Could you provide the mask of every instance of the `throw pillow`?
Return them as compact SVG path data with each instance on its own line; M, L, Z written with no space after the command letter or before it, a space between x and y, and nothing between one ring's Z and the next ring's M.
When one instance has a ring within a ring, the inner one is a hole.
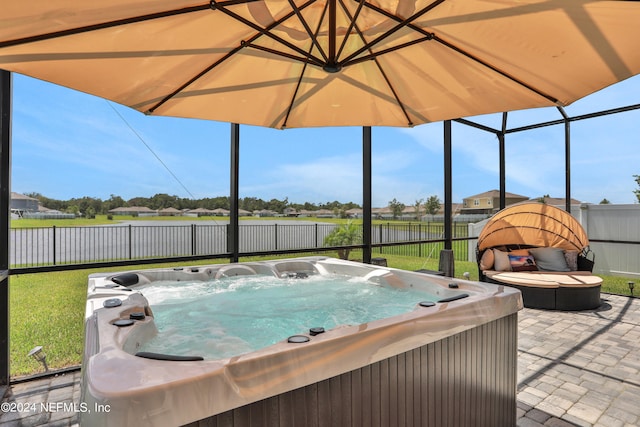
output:
M508 255L511 267L513 272L520 271L535 271L538 269L535 263L534 257L531 255L514 255L510 254Z
M511 265L509 259L508 254L497 249L494 249L494 270L499 271L511 271Z
M542 271L548 271L565 272L570 271L569 267L567 264L564 254L564 250L560 248L546 247L541 248L532 248L528 251L534 256L538 269Z
M566 261L568 266L571 271L575 271L578 270L578 256L579 252L577 251L565 251L564 253Z
M480 261L480 269L484 271L485 270L490 270L493 268L494 264L494 254L493 250L489 249L487 249L483 254Z

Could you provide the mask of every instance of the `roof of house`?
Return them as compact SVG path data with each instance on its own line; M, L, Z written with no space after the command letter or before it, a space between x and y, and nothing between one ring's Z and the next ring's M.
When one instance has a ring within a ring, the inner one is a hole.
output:
M167 207L160 210L159 212L166 213L181 213L183 212L175 208L171 207Z
M536 197L531 199L532 201L536 201L541 202L545 204L554 206L555 205L564 205L566 200L566 198L559 198L542 196L540 197ZM570 200L570 204L574 205L578 205L582 203L581 201L571 198Z
M112 213L121 212L148 212L153 213L158 212L147 207L133 206L129 206L131 207L120 207L109 210L108 212L114 212Z
M500 191L495 189L486 192L466 197L465 198L465 199L476 198L496 198L500 197ZM520 195L513 193L505 192L505 197L512 198L521 198L525 200L529 199L529 197L527 196Z
M190 213L216 213L212 210L211 210L203 208L200 207L200 208L193 209L188 211Z
M16 199L16 200L20 199L25 200L29 200L38 201L38 199L33 198L19 193L13 192L11 192L11 199Z

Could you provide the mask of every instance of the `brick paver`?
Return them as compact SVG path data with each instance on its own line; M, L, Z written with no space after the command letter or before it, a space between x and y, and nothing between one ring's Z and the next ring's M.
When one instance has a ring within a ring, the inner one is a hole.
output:
M559 426L627 427L640 425L640 343L640 299L603 294L601 307L595 310L575 312L566 312L524 309L519 315L519 366L518 401L530 406L526 411L521 404L518 414L518 426L541 425L546 427ZM548 396L538 402L542 395Z

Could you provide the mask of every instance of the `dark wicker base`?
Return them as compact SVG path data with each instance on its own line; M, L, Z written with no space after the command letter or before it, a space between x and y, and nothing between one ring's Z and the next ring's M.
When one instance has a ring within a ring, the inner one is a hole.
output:
M600 293L601 289L601 285L590 287L568 287L546 288L531 286L521 286L512 284L508 284L487 278L486 282L500 284L521 290L524 306L528 308L573 311L586 310L598 308L601 304Z

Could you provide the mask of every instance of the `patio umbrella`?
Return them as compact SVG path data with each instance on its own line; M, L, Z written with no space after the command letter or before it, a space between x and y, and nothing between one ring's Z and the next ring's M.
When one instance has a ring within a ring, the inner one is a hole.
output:
M0 19L0 67L113 100L148 114L198 118L279 128L326 126L409 126L461 117L546 106L562 106L640 72L640 2L622 1L553 0L112 0L104 2L68 0L5 1Z

